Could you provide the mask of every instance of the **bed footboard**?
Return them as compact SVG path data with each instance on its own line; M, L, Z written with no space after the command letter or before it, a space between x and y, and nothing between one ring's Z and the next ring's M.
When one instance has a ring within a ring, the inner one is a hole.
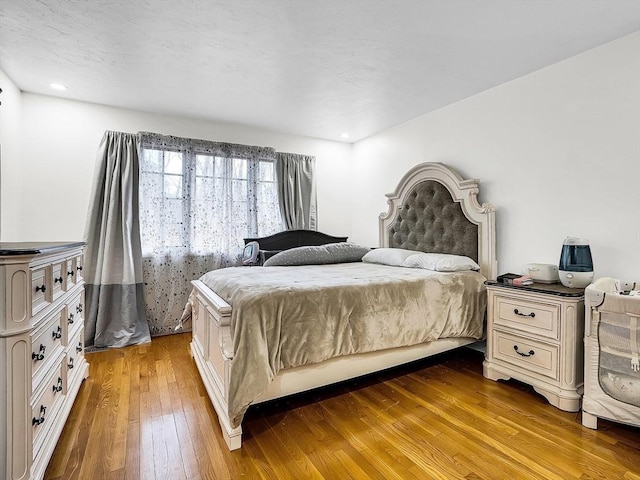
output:
M192 334L191 351L208 395L217 414L225 441L230 450L241 449L242 435L242 427L232 428L228 408L231 365L234 356L233 345L230 332L231 306L201 281L192 281L194 290L190 300L192 305ZM428 343L333 358L318 364L307 365L280 371L267 390L253 402L255 404L324 386L389 368L424 358L476 342L474 338L445 338Z
M191 299L192 305L192 334L191 351L205 387L218 417L224 438L230 450L240 449L242 431L241 427L232 428L228 412L228 398L230 371L230 364L233 358L233 347L230 330L231 306L200 281L192 281L194 292Z

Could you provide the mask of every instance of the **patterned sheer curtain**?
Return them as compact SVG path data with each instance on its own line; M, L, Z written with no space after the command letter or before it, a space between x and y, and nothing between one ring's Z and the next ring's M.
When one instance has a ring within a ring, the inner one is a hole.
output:
M172 333L179 320L191 288L190 281L211 270L240 264L245 237L265 236L284 229L279 208L275 172L275 151L270 148L213 142L140 132L140 216L146 312L152 335Z

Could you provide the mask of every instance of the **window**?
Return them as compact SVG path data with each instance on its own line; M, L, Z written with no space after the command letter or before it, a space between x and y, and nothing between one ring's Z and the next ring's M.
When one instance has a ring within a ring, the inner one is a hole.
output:
M233 257L240 255L244 244L243 238L268 235L283 229L278 202L275 174L275 156L266 159L264 155L244 156L224 155L211 149L156 147L145 146L143 141L140 158L140 214L142 249L145 254L170 250L207 253L216 252L225 253Z
M304 171L295 177L306 178L305 171L313 171L314 157L283 153L277 154L273 148L221 143L141 132L139 136L139 182L140 226L143 255L142 264L144 288L145 311L152 336L172 333L181 316L191 290L191 281L214 269L241 264L244 238L270 235L284 229L279 206L275 163L277 155L280 168L290 162L301 164ZM315 188L311 182L307 185L310 200L306 200L314 214L308 225L315 226ZM289 228L307 228L303 225Z
M284 229L279 207L275 167L276 151L272 148L210 142L142 132L139 136L140 230L143 254L142 270L144 285L145 311L152 335L172 333L181 316L191 288L190 281L214 269L241 264L244 238L270 235Z

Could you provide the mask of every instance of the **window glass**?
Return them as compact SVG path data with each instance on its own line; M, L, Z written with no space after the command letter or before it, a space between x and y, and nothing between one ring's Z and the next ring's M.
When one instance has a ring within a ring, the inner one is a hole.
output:
M201 176L213 176L214 168L214 159L212 156L198 155L196 157L196 175Z
M278 203L274 162L270 161L221 157L203 153L194 153L142 148L140 162L140 186L141 235L144 251L149 252L178 247L187 251L202 252L222 252L241 255L244 244L243 238L269 235L283 229Z
M148 150L143 150L143 154L141 160L141 171L156 172L163 173L164 157L164 152L160 150L156 150L146 149Z
M180 175L164 175L164 196L167 198L175 199L179 199L183 197L182 188L183 177Z
M183 173L183 163L182 154L175 152L166 152L164 160L164 172L170 174L177 174L179 175Z

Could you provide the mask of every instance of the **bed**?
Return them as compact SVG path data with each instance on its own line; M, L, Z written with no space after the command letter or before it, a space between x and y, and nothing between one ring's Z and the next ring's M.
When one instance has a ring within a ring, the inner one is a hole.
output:
M441 163L422 163L406 173L393 193L387 195L388 211L379 216L379 248L374 249L344 242L348 238L326 236L320 233L297 231L249 241L258 242L260 249L269 252L285 250L260 266L233 267L211 272L192 282L193 290L185 312L192 322L191 352L220 423L225 440L230 450L241 448L243 414L250 405L316 388L413 361L476 342L482 337L486 304L485 280L495 280L497 269L495 250L495 213L491 204L478 204L479 180L464 179L453 169ZM478 271L464 268L460 271L433 272L430 261L451 268L450 258L471 260ZM301 252L311 256L311 265L285 263ZM337 255L339 263L314 261L328 251ZM409 260L422 265L427 262L428 269L400 266ZM395 262L401 253L402 263Z

